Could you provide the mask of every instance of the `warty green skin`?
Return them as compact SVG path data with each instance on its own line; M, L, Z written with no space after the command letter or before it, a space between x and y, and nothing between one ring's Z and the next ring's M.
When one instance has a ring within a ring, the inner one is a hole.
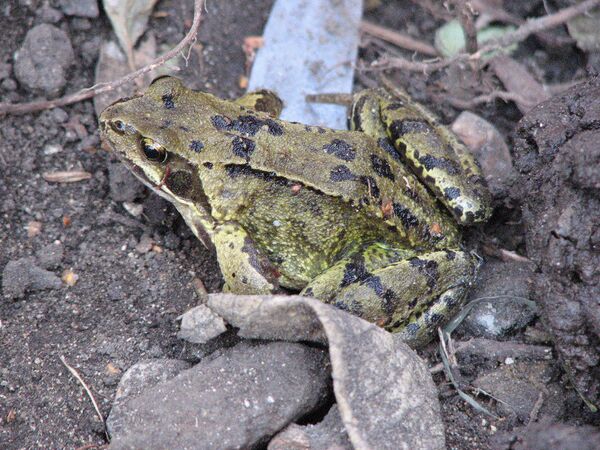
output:
M236 101L225 101L205 93L187 90L178 79L166 77L156 80L141 97L120 101L104 110L100 118L102 136L141 180L175 205L196 235L207 245L214 246L225 281L225 290L241 294L270 293L285 287L333 304L400 334L412 347L427 343L436 327L448 319L460 306L480 264L477 258L460 249L460 235L457 224L486 220L489 215L488 194L476 164L463 147L424 109L407 98L392 98L382 91L366 91L357 95L350 119L356 131L341 131L282 121L272 117L280 112L281 102L270 92L249 94ZM151 142L165 149L166 161L148 161L141 142Z

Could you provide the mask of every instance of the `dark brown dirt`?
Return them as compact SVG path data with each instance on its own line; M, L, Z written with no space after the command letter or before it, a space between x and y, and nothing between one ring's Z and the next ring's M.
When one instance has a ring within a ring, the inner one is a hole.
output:
M61 355L78 370L93 391L104 416L108 414L120 374L140 359L166 357L193 359L199 355L176 338L177 316L198 302L190 281L198 276L210 291L219 291L221 280L214 257L192 236L171 206L142 189L135 200L144 207L144 215L136 221L111 194L108 168L113 161L98 145L96 120L91 100L63 108L69 120L63 124L54 111L0 118L0 271L11 261L41 253L47 245L60 240L65 255L53 271L58 275L69 268L79 276L75 286L28 293L18 300L0 298L0 448L74 448L88 444L105 444L103 428L84 392L60 361ZM226 98L241 94L238 79L244 72L243 37L261 34L272 0L231 0L224 2L208 1L209 12L201 27L199 41L203 46L202 55L192 54L192 66L181 74L189 84ZM488 420L464 404L453 392L443 394L443 407L449 447L461 449L492 448L490 438L495 432ZM70 35L77 56L66 86L70 92L93 84L94 57L102 39L112 36L107 18L102 14L88 31L76 31L75 19L64 17L58 25ZM42 6L43 0L7 0L0 5L0 62L10 62L28 30L39 22L34 12ZM434 28L441 23L409 1L387 1L367 15L368 19L431 41ZM569 81L575 72L583 73L583 56L572 46L549 50L530 38L518 53L525 59L536 52L532 64L539 60L539 72L549 81ZM396 74L394 78L422 102L432 104L447 123L458 113L440 101L444 85L469 79L467 70L428 77L422 74ZM534 142L526 137L532 128L524 127L521 161L531 152L536 157L527 172L537 171L545 164L553 164L552 172L560 181L573 172L573 193L560 204L593 198L584 166L570 166L559 150L552 155L535 155ZM182 36L191 18L191 1L162 0L155 9L166 14L152 18L149 25L160 44L174 45ZM488 228L474 232L473 240L490 240L509 250L524 251L522 229L513 225L519 210L514 208L515 200L496 199L503 207ZM498 102L480 108L476 111L497 125L507 139L520 116L515 107ZM43 172L76 169L90 171L92 179L72 184L48 183L42 177ZM584 292L587 273L578 269L560 273L560 288L570 294ZM22 102L33 99L27 92L0 90L0 101ZM382 48L369 44L360 53L367 60L376 56ZM28 223L41 222L41 233L28 236ZM49 155L43 151L48 144L58 144L63 150ZM594 323L585 333L598 332L598 304ZM575 121L578 109L558 113ZM506 1L507 8L518 12L521 2ZM540 2L528 13L542 15L544 6ZM512 428L512 422L494 421L496 428ZM570 252L573 245L567 238L559 252ZM137 244L150 240L159 247L152 249ZM83 125L84 137L76 135L77 122ZM539 253L540 263L554 256ZM597 233L585 235L597 244ZM552 278L556 272L540 272ZM543 229L550 234L555 224ZM547 208L554 208L548 196ZM451 89L462 91L458 83ZM58 8L58 0L49 3Z
M516 134L515 163L522 176L522 181L515 194L523 200L523 219L525 223L528 254L537 264L539 270L534 281L534 297L541 306L544 324L554 336L556 347L579 392L597 405L600 398L600 145L600 79L596 78L574 87L560 96L539 105L531 111L519 122Z

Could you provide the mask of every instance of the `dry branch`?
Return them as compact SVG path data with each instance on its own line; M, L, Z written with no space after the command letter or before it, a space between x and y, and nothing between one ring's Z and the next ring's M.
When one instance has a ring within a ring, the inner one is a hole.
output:
M57 99L14 104L8 103L0 103L0 115L7 114L23 114L66 105L78 102L112 90L135 79L140 76L155 69L176 56L189 44L194 42L200 24L204 0L194 0L194 12L193 21L189 31L183 39L172 49L163 55L155 59L149 64L114 81L99 83L91 87L83 89L77 92Z

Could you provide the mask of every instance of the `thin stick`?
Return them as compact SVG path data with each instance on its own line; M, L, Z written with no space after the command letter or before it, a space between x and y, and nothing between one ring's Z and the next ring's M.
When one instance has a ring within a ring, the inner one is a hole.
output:
M75 369L67 363L65 358L61 354L60 359L61 361L70 372L84 388L93 405L96 412L102 423L103 423L107 440L110 440L108 433L106 430L105 420L91 391L77 371L76 369Z
M403 58L394 57L385 58L380 61L375 61L370 67L376 69L397 68L409 71L428 73L439 70L457 62L472 60L478 60L486 53L513 45L524 40L532 34L561 25L573 18L586 12L600 4L600 0L586 0L586 1L564 9L550 15L533 19L529 19L514 32L505 34L499 38L488 41L486 45L482 47L476 52L472 54L465 53L459 54L446 60L427 62L410 61Z
M430 56L437 56L438 54L437 50L429 44L418 40L410 36L363 20L360 25L360 30L361 32L383 40L397 46L408 50L418 52Z
M0 103L0 116L7 113L14 114L21 114L43 110L78 102L112 90L135 79L140 76L155 69L179 54L183 49L187 45L194 41L200 24L204 0L194 0L194 12L193 21L190 29L184 38L172 49L160 57L154 59L151 63L114 81L99 83L91 87L85 88L77 92L57 99L14 104L8 103Z

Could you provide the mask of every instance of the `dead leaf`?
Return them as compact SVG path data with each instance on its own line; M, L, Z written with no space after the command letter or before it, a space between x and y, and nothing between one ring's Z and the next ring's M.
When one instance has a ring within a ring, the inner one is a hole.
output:
M73 170L71 171L67 171L45 172L42 175L43 179L49 182L68 183L78 182L84 180L91 179L92 174L86 171L80 170Z
M530 73L525 66L508 56L504 55L497 55L491 60L490 64L496 75L500 80L508 91L517 95L523 100L517 100L516 103L521 112L524 114L538 104L550 98L550 95L544 88Z
M104 9L111 22L114 31L122 48L127 56L130 68L134 69L134 64L133 49L137 41L146 29L149 17L157 0L103 0Z

